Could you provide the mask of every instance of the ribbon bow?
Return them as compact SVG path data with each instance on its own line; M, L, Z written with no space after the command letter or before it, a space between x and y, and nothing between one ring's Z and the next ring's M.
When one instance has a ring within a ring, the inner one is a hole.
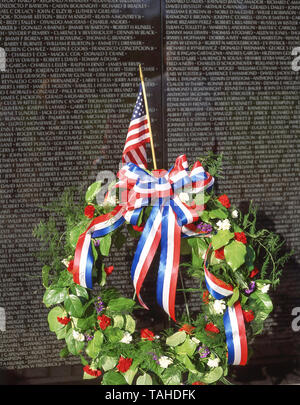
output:
M126 221L136 226L140 214L143 207L152 206L151 212L148 218L137 246L131 269L131 276L138 300L142 306L148 309L140 295L140 291L160 242L161 250L157 282L157 302L175 321L175 299L180 253L180 237L203 236L210 236L209 233L197 230L194 223L199 217L197 210L204 210L203 206L197 207L191 206L180 199L180 193L191 194L197 194L211 187L215 181L209 173L205 172L200 162L196 161L190 173L188 171L188 163L185 155L181 155L176 160L174 165L169 171L161 170L151 174L132 163L129 163L122 167L118 174L119 180L116 187L123 189L122 201L112 212L95 218L83 234L79 237L75 251L73 276L75 282L86 287L92 288L92 270L94 260L91 245L91 238L102 237L116 229Z
M224 326L228 351L228 363L235 365L244 365L247 363L248 353L246 333L242 310L240 302L236 301L233 306L228 306L224 314L223 319ZM214 276L207 268L208 258L208 254L211 248L211 243L206 252L204 260L204 268L206 285L210 294L217 300L229 297L233 294L233 287L229 284L228 284Z

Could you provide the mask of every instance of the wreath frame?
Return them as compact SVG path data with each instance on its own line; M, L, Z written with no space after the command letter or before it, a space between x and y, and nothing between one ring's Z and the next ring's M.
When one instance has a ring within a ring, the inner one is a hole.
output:
M157 332L146 328L139 329L137 311L146 311L132 299L124 296L108 282L113 266L105 266L112 244L120 249L127 240L122 227L94 242L92 246L95 259L93 276L100 291L90 290L74 283L72 275L72 262L77 240L93 217L109 212L114 207L109 205L98 205L95 201L100 185L96 182L91 185L85 193L72 188L65 190L60 199L45 207L51 214L49 219L36 226L32 234L41 241L41 248L37 255L42 264L42 283L44 288L43 303L49 309L48 318L49 329L56 334L57 339L66 342L59 354L62 359L70 355L79 356L83 369L83 379L98 379L102 385L127 385L229 384L230 368L223 319L224 307L233 305L240 300L246 327L247 341L250 348L256 336L264 332L264 323L274 308L269 289L275 290L279 283L283 268L293 252L287 252L284 248L285 241L276 233L257 226L257 209L251 201L245 213L232 205L226 194L219 196L212 191L205 194L205 208L200 217L201 224L212 227L215 236L208 238L196 238L182 239L180 273L198 282L197 288L184 288L183 280L177 291L183 294L185 305L176 322L169 320L169 327ZM206 251L212 242L213 247L208 262L210 270L214 275L234 287L233 295L227 300L216 300L206 289L203 269ZM211 153L199 158L206 170L214 177L220 177L222 156ZM127 231L133 238L139 238L143 224L149 214L149 209L145 207L136 227L127 224ZM193 293L200 295L200 311L191 315L188 306L187 295ZM222 248L234 241L246 254L235 261L233 254L226 254ZM61 216L65 222L61 231Z

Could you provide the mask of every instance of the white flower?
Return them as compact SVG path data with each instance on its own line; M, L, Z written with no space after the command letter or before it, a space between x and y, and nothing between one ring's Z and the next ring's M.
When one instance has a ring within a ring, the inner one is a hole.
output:
M229 230L231 226L230 221L227 219L222 220L224 221L219 220L216 225L218 226L218 230Z
M163 357L160 357L158 361L159 361L159 365L163 368L167 368L169 365L173 363L173 360L170 358L166 356L161 356Z
M260 291L263 293L267 293L269 291L270 285L271 284L265 284L264 286L260 288Z
M231 214L233 218L237 218L239 214L237 210L233 210Z
M155 335L154 338L156 339L160 339L160 336L159 335Z
M212 306L213 306L213 311L217 314L223 314L224 310L225 312L226 306L225 301L223 300L215 300Z
M78 332L74 330L73 329L72 335L73 333L73 338L78 341L84 341L85 339L84 335L83 334Z
M183 202L187 203L189 200L189 194L185 192L181 192L179 195L179 199Z
M221 361L217 358L213 359L210 358L207 363L208 366L212 368L214 368L218 367L219 361Z
M132 340L132 335L128 332L126 331L124 334L123 338L119 341L126 344L130 344Z

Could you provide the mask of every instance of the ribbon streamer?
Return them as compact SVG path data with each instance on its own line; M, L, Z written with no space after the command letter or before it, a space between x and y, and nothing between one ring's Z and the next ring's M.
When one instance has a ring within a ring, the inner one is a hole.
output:
M214 182L214 178L204 170L200 162L195 163L190 173L188 171L188 164L185 154L177 158L173 167L168 171L163 170L155 171L151 174L131 162L123 166L118 173L119 181L115 187L122 189L122 202L113 211L108 214L95 218L84 233L80 235L75 251L74 264L74 282L92 289L92 270L94 261L91 246L91 239L104 236L116 229L126 221L133 225L137 223L141 211L144 207L153 206L137 246L131 269L131 276L137 297L142 306L148 309L140 295L140 291L159 244L161 242L161 251L157 282L157 301L173 320L175 320L175 300L180 251L180 237L198 236L209 237L210 234L197 230L193 225L199 218L197 210L179 199L180 191L189 194L187 195L200 193L211 188ZM204 210L203 205L196 209Z
M235 365L246 365L248 354L246 333L243 315L241 306L239 302L236 302L232 307L228 306L227 307L223 317L228 353L228 363ZM214 276L207 268L208 260L208 254L211 248L212 244L210 244L206 252L204 260L204 268L206 285L208 290L213 297L218 300L229 297L233 294L233 287L229 284L228 284Z

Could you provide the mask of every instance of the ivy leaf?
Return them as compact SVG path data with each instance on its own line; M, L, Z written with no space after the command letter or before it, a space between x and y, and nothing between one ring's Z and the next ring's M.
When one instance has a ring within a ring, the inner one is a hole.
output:
M142 375L137 378L136 385L152 385L152 379L150 375L146 373Z
M108 234L101 238L100 239L100 251L103 256L108 256L110 251L111 243L112 239L110 234Z
M123 327L124 323L124 319L122 315L117 315L113 316L113 323L114 327L120 328L121 329Z
M88 300L89 299L89 295L87 291L84 287L77 284L73 284L75 285L72 285L71 289L74 294L80 297L82 297Z
M88 188L85 195L85 199L86 203L91 203L94 199L100 190L101 188L101 181L97 181L93 183L88 187Z
M195 366L191 361L187 355L186 354L182 354L184 355L177 356L177 358L180 362L184 364L187 369L192 373L196 373L197 371L196 367Z
M169 346L174 347L179 345L185 341L187 335L186 334L184 331L179 331L170 336L166 339L166 344Z
M219 230L216 235L213 235L211 240L214 251L228 244L229 241L234 237L234 233L233 233L228 230Z
M126 381L128 385L131 385L134 378L138 370L136 369L129 368L131 369L128 370L123 374Z
M83 312L83 306L81 302L80 298L73 294L71 294L65 299L64 303L66 311L72 316L78 318L79 318L82 316Z
M96 331L92 340L90 340L86 348L86 352L88 356L94 359L96 357L97 357L100 352L104 337L102 332L100 331Z
M50 307L52 305L58 304L62 302L66 299L67 295L67 289L65 288L55 287L57 288L48 288L45 292L43 298L43 303L44 303L46 307Z
M241 242L240 242L233 240L229 245L225 246L224 250L225 258L227 262L234 272L235 271L245 262L246 251L246 246Z

